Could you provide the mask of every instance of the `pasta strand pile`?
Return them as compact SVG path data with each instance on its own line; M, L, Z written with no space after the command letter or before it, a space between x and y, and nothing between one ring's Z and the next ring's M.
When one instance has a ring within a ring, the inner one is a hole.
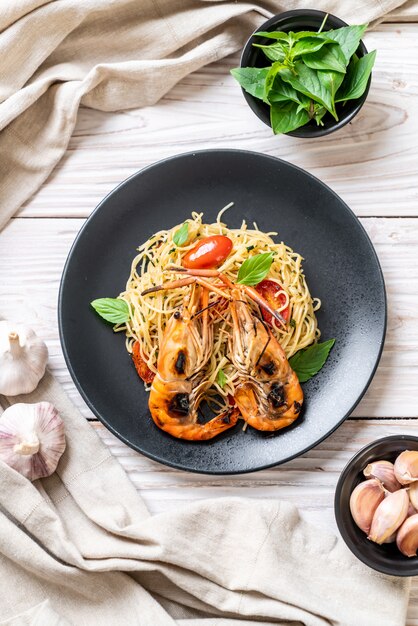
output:
M174 279L180 276L166 271L169 266L181 266L183 257L201 238L220 234L229 237L233 243L232 252L219 268L232 282L236 282L239 269L243 262L253 255L271 251L274 255L268 278L279 282L283 289L283 304L279 311L289 306L289 323L285 329L278 324L272 331L285 351L287 358L318 340L320 336L315 313L320 307L320 301L311 297L302 268L302 257L283 242L277 243L271 238L278 234L274 232L263 233L255 224L250 229L244 220L239 229L230 229L222 221L222 215L232 204L221 210L215 223L207 224L203 222L203 213L193 212L191 218L187 220L189 236L186 243L179 247L173 242L173 236L180 226L157 232L138 248L138 254L133 260L125 291L118 296L131 306L132 316L126 324L116 326L114 331L125 331L127 351L132 352L133 342L139 342L141 356L152 371L156 373L158 352L167 322L174 312L182 305L185 294L190 290L190 286L155 292L141 297L141 291ZM229 393L233 396L237 377L228 357L228 338L232 329L227 309L219 314L210 313L214 320L214 338L212 354L206 368L205 377L213 386L213 396L220 396L225 403ZM248 298L248 302L259 316L258 307ZM222 387L218 382L219 370L223 370ZM219 298L218 294L211 294L211 301ZM220 402L214 397L215 403Z

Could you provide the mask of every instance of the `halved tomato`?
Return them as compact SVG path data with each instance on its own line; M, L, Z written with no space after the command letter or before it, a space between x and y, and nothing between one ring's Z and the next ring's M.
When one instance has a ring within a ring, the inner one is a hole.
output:
M142 357L140 353L140 349L139 342L137 341L133 344L132 359L135 367L138 374L141 378L146 384L151 384L155 376L155 373L151 371L147 364Z
M187 253L183 259L183 266L188 269L206 269L218 267L228 256L232 249L233 245L232 241L228 237L221 235L214 235L202 239Z
M255 288L258 293L263 297L272 308L278 310L286 303L286 297L280 284L273 280L265 279L258 284ZM272 326L273 316L262 308L262 313L263 319ZM289 316L289 306L279 312L287 323Z

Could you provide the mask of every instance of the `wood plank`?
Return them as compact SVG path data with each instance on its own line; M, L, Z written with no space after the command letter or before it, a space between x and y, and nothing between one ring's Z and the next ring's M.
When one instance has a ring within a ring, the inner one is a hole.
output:
M333 494L341 471L356 452L372 441L385 436L407 434L418 436L418 419L410 420L376 419L378 420L348 420L327 439L312 450L284 465L256 472L234 476L215 476L191 473L164 466L131 449L113 435L98 421L92 422L92 426L122 465L136 487L140 491L152 513L156 513L174 507L178 504L211 497L225 497L229 496L285 499L292 502L302 510L307 519L337 532L333 511Z
M417 136L418 128L418 77L415 61L418 55L418 24L385 24L366 34L365 40L369 49L377 48L378 52L371 90L366 104L354 121L335 134L316 140L305 140L282 136L276 138L251 112L228 70L238 64L239 54L217 62L185 78L154 107L113 113L81 108L75 131L64 158L39 192L25 206L19 215L27 217L53 216L78 217L88 216L101 198L121 181L139 169L162 158L186 151L219 147L249 149L278 156L301 166L320 178L342 196L358 215L367 216L418 215Z
M416 357L418 349L418 268L416 262L416 248L418 240L418 220L413 218L396 219L367 218L362 220L374 243L382 264L387 283L389 310L388 334L382 360L374 380L368 392L354 413L354 417L417 417L418 395L418 363ZM72 384L63 359L59 343L56 314L56 305L61 271L71 244L82 223L79 219L56 220L52 219L14 219L0 235L0 311L8 318L31 323L48 342L51 367L87 418L92 416Z

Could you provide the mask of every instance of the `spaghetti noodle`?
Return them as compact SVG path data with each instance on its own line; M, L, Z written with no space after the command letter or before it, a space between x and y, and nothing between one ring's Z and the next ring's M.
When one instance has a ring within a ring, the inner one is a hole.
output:
M126 288L119 297L127 302L131 309L131 316L128 322L115 326L115 331L126 332L126 348L131 354L134 342L138 342L140 355L153 373L157 371L158 348L161 343L166 325L173 313L182 305L185 294L191 288L187 286L141 295L146 290L161 284L174 277L166 271L171 266L181 266L185 254L193 248L200 239L213 235L224 235L231 239L233 246L231 253L218 269L232 281L236 282L239 269L244 261L253 255L268 252L273 253L273 260L267 279L275 281L282 287L279 312L288 309L288 323L285 327L273 322L272 331L289 358L299 350L317 341L320 336L315 313L320 308L320 301L311 297L302 268L303 258L283 242L277 243L271 238L278 233L260 231L255 223L250 229L244 220L239 228L230 230L222 220L222 215L232 205L227 205L218 215L214 223L208 224L203 222L203 213L193 212L190 219L186 220L188 225L188 239L183 245L177 247L172 238L180 226L157 232L138 248L138 254L133 260ZM228 341L231 331L231 324L226 307L209 310L213 324L213 350L205 370L205 378L211 383L216 404L225 402L228 395L233 396L237 377L228 355ZM219 298L218 294L210 293L210 304ZM255 304L248 297L248 305L259 313Z

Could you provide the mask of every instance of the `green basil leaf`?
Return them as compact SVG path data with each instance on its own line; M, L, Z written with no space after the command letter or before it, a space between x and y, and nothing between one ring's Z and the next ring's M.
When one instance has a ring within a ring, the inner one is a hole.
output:
M266 76L264 83L263 96L263 100L268 103L268 96L273 86L276 77L279 72L288 68L280 62L274 62L270 68Z
M317 33L314 31L299 31L297 32L293 32L291 33L294 40L300 40L300 39L316 37Z
M218 385L222 388L224 388L227 379L226 378L225 374L222 369L220 369L217 374L216 381Z
M289 100L294 101L294 98L290 98L286 95L280 91L276 91L273 89L271 89L268 94L267 98L267 102L270 104L281 102L289 102ZM298 93L294 90L292 91L296 94Z
M289 100L302 105L302 108L309 108L310 99L303 94L295 90L290 84L283 81L278 73L275 77L270 90L267 95L267 99L269 103L278 102L284 102Z
M335 95L345 77L345 74L339 72L318 70L317 73L319 79L331 95L332 101L335 102Z
M292 59L303 55L304 54L313 53L319 50L326 44L326 40L322 37L318 36L313 36L298 40L291 49L291 53Z
M362 25L358 25L343 27L339 29L326 31L318 35L328 39L331 39L339 43L346 60L346 64L347 66L352 56L356 51L367 27L367 23Z
M279 43L277 44L266 45L260 44L253 44L254 47L257 47L262 49L264 53L267 58L273 61L284 61L286 53L282 45Z
M299 350L296 354L289 359L289 364L295 372L301 383L305 382L319 372L325 363L328 357L330 351L335 342L335 338L322 343L315 344L303 350Z
M232 75L245 91L257 98L263 99L264 85L265 80L270 68L260 68L248 67L246 68L235 68L230 70Z
M336 102L338 102L356 99L362 96L366 88L376 57L376 51L373 51L356 60L358 61L353 60L350 64L346 79L343 82L340 89L337 94Z
M252 286L256 285L264 279L269 272L273 259L272 253L262 253L253 256L245 260L238 271L237 283Z
M174 233L173 238L173 242L179 247L181 246L187 241L188 237L188 223L184 222L180 228Z
M289 31L288 33L288 37L292 39L295 42L301 39L310 38L314 38L319 37L320 33L316 31L299 31L295 32L293 31ZM325 33L322 33L321 37L322 39L326 39L326 37Z
M130 318L130 309L128 303L122 299L108 298L101 298L92 301L90 304L101 317L112 324L117 324L127 322Z
M277 40L288 40L288 36L287 33L276 31L268 32L270 31L259 31L253 34L253 36L259 36Z
M308 67L300 60L295 63L296 76L288 68L278 70L282 79L292 85L293 88L310 98L318 102L322 105L337 119L333 97L327 86L320 77L320 70L314 70Z
M271 104L270 113L270 118L272 129L275 134L286 133L296 129L306 124L310 119L307 110L296 103L287 101L289 102L279 102Z
M340 46L334 42L334 45L326 45L316 52L308 54L304 54L302 57L304 63L309 67L313 69L326 70L330 70L345 73L346 71L346 66L345 57Z

